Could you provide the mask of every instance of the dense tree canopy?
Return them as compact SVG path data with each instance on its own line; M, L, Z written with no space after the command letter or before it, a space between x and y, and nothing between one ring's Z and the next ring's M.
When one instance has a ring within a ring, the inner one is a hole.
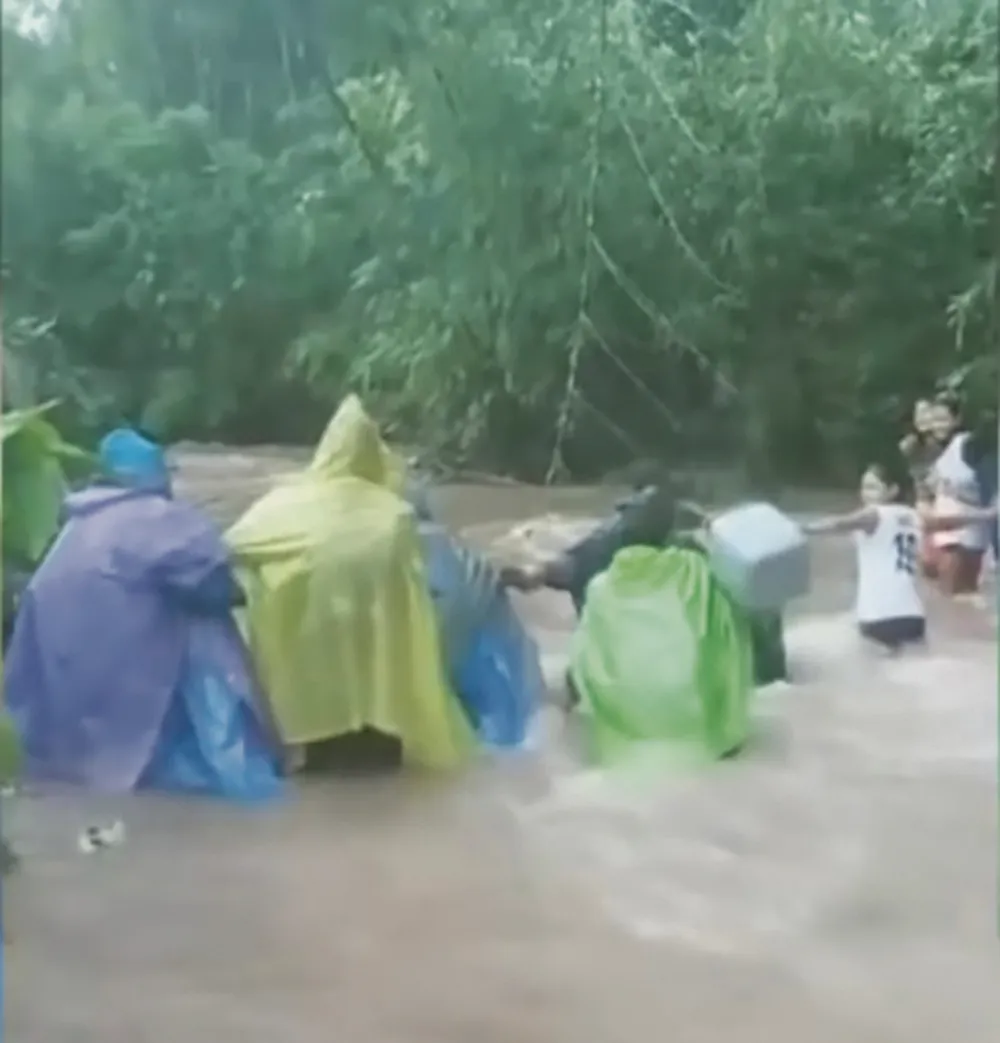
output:
M16 405L57 393L83 422L101 424L129 417L168 436L306 440L347 387L359 388L399 437L451 456L534 474L600 471L630 454L734 455L792 477L803 472L849 473L898 422L907 400L944 374L996 364L989 302L995 270L996 0L281 0L62 0L50 17L25 21L25 7L7 4L3 37L3 221L5 393Z

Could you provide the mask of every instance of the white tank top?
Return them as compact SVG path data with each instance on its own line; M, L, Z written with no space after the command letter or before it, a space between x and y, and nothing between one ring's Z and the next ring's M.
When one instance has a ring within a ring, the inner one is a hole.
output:
M980 501L979 486L974 471L964 461L962 452L969 433L962 432L954 436L933 467L930 474L936 490L934 513L941 518L961 513L966 506L978 506ZM958 529L943 531L934 534L933 542L938 547L961 546L974 551L984 550L989 542L989 528L985 525L977 524Z
M857 551L857 584L856 615L859 623L871 623L894 618L924 617L924 609L916 583L920 557L921 527L919 515L912 507L895 504L876 506L878 521L873 533L858 532L854 534Z

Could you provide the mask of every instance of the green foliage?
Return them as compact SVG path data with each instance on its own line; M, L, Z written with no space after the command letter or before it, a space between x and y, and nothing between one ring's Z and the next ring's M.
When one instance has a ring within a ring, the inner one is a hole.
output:
M189 0L65 0L42 41L4 28L4 331L11 362L34 397L67 396L87 423L140 422L165 436L307 440L348 387L361 391L397 436L452 456L541 476L554 463L583 474L640 454L722 454L783 473L852 471L877 441L893 437L909 397L996 354L990 304L995 268L996 7L987 0L700 0L588 0L416 3L406 0L296 0L207 5Z
M0 787L8 787L17 781L21 772L23 760L23 753L18 735L9 716L0 705ZM18 866L18 856L0 831L0 875L7 875ZM4 795L0 794L0 801L6 799ZM0 659L0 671L2 671L2 659Z
M23 761L23 752L18 734L9 716L0 704L0 788L10 786L17 781L21 773ZM17 866L18 860L16 854L0 831L0 875L6 875ZM0 672L2 672L2 658L0 658ZM5 800L4 796L0 793L0 801Z
M84 472L91 466L91 456L65 441L45 415L58 403L51 402L31 409L6 411L0 419L0 445L2 449L2 537L4 559L28 565L38 564L58 530L60 513L68 475Z

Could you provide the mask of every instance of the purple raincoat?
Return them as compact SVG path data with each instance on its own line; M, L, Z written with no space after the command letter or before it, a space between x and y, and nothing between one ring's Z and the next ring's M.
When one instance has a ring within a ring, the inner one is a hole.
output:
M171 757L160 742L169 716L187 718L183 705L198 686L190 683L192 655L215 660L214 688L252 693L253 686L241 643L226 606L207 615L196 606L199 591L220 575L229 578L227 549L218 531L197 508L159 493L97 485L67 498L67 523L29 585L22 600L5 664L5 701L23 740L29 777L110 792L127 791L139 785L156 754L157 763ZM223 725L209 723L209 739L227 754L244 741L220 733L237 729L237 717L228 710ZM231 701L226 694L202 702Z

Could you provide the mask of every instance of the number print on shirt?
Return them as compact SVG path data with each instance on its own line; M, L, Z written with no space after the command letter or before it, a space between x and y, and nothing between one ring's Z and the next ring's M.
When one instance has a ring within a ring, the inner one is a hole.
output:
M918 560L918 536L912 532L899 532L894 536L893 541L896 550L895 567L896 571L905 573L909 575L916 575Z

